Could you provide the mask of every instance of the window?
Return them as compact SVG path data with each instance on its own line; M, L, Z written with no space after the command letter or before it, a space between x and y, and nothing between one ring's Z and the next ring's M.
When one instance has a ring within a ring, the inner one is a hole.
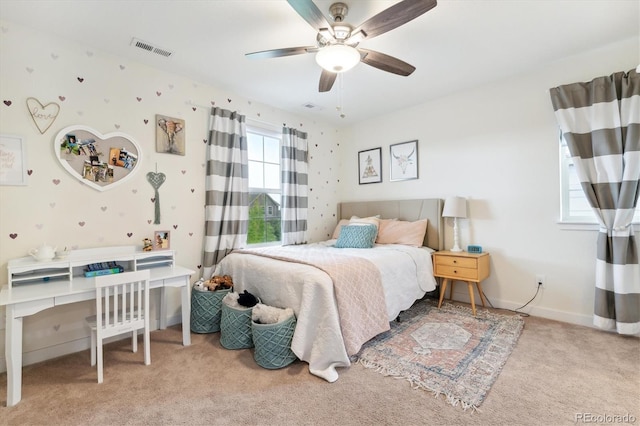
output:
M582 189L580 181L578 177L565 140L561 136L560 146L561 200L561 222L572 223L597 223L595 216ZM637 205L633 221L635 223L640 223L640 205Z
M272 131L252 127L247 130L248 147L249 207L248 244L258 244L273 243L281 241L281 208L280 161L280 149L281 135Z

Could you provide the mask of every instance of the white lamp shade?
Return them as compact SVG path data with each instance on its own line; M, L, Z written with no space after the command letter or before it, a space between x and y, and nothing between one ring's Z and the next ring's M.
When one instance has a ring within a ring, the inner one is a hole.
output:
M462 197L454 196L452 197L447 197L445 201L442 217L467 218L467 206L466 199Z
M338 73L344 72L351 69L360 62L360 54L355 48L340 44L336 44L321 48L316 55L316 62L324 69L331 72Z

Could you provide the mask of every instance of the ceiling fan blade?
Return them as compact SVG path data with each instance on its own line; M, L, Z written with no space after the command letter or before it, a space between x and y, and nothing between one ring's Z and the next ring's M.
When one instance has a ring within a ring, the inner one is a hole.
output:
M296 55L315 52L319 49L315 46L308 46L306 47L297 47L276 49L254 52L245 54L245 56L255 59L272 58L279 57Z
M312 0L287 0L293 9L317 31L324 29L328 29L333 36L333 30L331 25L327 20L318 7L314 4Z
M319 86L319 92L326 92L330 91L337 77L337 73L333 73L323 69L320 77Z
M394 29L418 17L433 8L437 5L437 0L403 0L377 14L352 31L353 35L363 33L359 37L365 37L369 39Z
M366 49L357 48L361 55L361 62L384 71L403 76L407 76L411 74L415 71L415 67L399 59L379 52Z

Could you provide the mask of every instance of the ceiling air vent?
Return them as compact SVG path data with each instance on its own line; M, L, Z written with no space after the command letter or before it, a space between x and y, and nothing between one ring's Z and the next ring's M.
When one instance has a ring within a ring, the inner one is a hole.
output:
M166 57L172 56L172 52L166 49L158 47L152 44L136 38L133 38L130 44L131 45L138 48Z
M320 110L323 108L321 108L316 105L312 103L309 102L302 105L302 106L307 109L316 109Z

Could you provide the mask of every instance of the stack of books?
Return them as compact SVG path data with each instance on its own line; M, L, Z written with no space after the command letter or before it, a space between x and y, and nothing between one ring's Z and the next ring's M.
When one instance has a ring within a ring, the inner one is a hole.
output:
M124 272L124 268L114 262L101 262L103 263L88 264L83 276L87 277L91 277L104 275L115 274L119 273Z

